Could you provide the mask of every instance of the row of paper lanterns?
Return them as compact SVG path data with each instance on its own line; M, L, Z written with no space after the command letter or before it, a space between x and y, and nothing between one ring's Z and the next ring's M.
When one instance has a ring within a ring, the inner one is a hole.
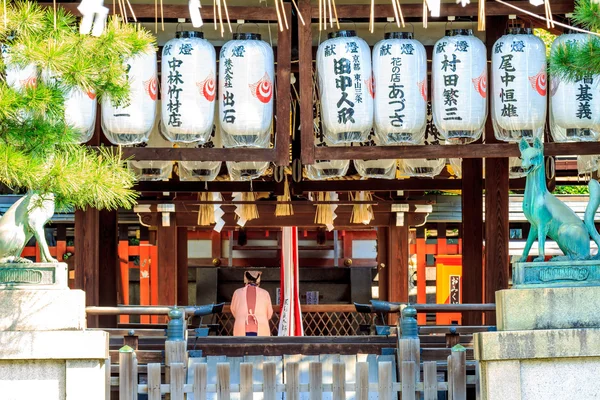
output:
M330 34L329 39L320 44L317 54L323 135L317 139L320 146L343 145L353 142L366 142L373 127L375 145L422 144L426 127L427 105L427 60L424 46L408 33L387 33L385 39L377 43L371 52L365 41L357 37L354 31L342 31ZM546 119L547 76L546 71L546 50L543 41L524 28L510 28L492 47L492 118L496 139L512 142L537 137L542 138ZM434 45L432 61L432 107L434 124L446 143L470 143L480 138L487 118L487 68L486 47L469 29L446 30L446 35ZM598 140L600 133L600 95L598 87L600 76L591 76L576 82L565 82L553 77L550 83L551 131L555 141L581 141ZM584 44L590 39L588 34L566 34L557 38L552 47L553 51L565 43Z

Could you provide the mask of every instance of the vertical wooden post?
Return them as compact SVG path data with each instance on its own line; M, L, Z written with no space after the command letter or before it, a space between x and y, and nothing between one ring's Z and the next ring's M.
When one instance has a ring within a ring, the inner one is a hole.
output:
M462 227L461 231L463 240L462 265L462 302L468 304L481 303L483 299L483 198L482 159L462 159ZM468 325L482 325L482 313L469 312L463 314L463 324Z
M495 292L508 287L509 258L508 254L509 234L509 197L508 158L485 158L485 236L486 240L485 257L485 292L484 296L485 302L495 303ZM491 59L492 44L502 35L507 19L506 17L489 17L486 23L486 40L488 44L488 59ZM496 142L490 116L488 115L485 135L486 143ZM485 324L495 324L495 312L488 312L486 316Z
M177 249L176 253L177 263L177 283L176 287L177 293L177 305L189 305L188 296L188 227L177 227Z
M426 233L424 227L418 227L416 230L416 246L417 268L417 304L426 304L426 243ZM418 324L423 325L426 323L426 313L419 313L417 316Z
M449 381L452 380L452 400L466 400L466 352L463 346L458 345L452 349L451 356L451 365L448 366L449 376Z
M217 363L217 400L230 400L230 365L227 363Z
M429 361L423 363L424 383L424 400L438 400L437 379L437 365L436 361Z
M402 388L402 393L401 400L415 400L416 389L415 386L415 380L413 379L416 373L416 367L414 361L402 361L401 364L402 378L401 376Z
M177 231L177 227L172 225L168 227L159 226L157 232L157 243L159 247L158 255L159 295L159 303L162 305L175 305L177 301Z
M133 367L135 355L132 349L127 346L125 346L119 350L119 396L120 400L132 400L133 398L132 394L134 385L137 385L137 376L134 377L133 373L134 367Z
M56 259L60 262L64 262L64 255L67 251L66 225L62 224L57 225L56 251Z
M263 393L264 395L263 400L276 400L277 396L276 389L276 364L273 362L264 362L263 365Z
M392 400L393 396L392 388L392 362L378 362L378 380L379 378L378 387L378 400Z
M148 400L161 400L161 365L158 363L149 363L147 366L147 374L148 396Z
M300 395L299 387L300 373L299 364L296 362L291 362L286 365L286 400L300 400Z
M309 365L309 396L310 400L321 400L323 395L322 380L322 363L318 362L311 362Z
M240 363L240 400L253 400L253 363Z
M140 229L139 254L139 301L140 305L150 305L150 265L151 261L150 254L150 242L148 227L141 226ZM140 318L140 323L150 323L150 316L146 315L142 315Z
M276 164L279 166L288 166L290 158L290 100L291 83L290 78L291 68L292 28L278 31L277 40L277 59L276 72L277 76L276 127L276 138L275 145L277 156ZM287 15L292 15L290 3L282 4Z
M377 227L377 252L378 278L379 296L379 300L389 300L388 289L388 280L389 262L388 258L389 254L387 246L388 246L388 227Z
M120 304L126 305L130 305L129 296L129 287L130 283L129 274L129 246L128 229L127 225L120 225L119 230L118 257L119 261L120 293L119 292ZM129 315L124 315L120 316L120 323L129 323Z
M408 262L409 254L408 231L408 226L394 226L389 227L388 243L387 247L389 254L388 260L389 264L388 269L388 300L392 302L408 302ZM395 314L389 324L396 324Z
M207 396L207 363L198 363L194 364L193 363L194 373L193 392L194 396L194 400L206 400Z
M345 363L333 363L333 371L332 377L333 387L332 392L333 390L333 397L332 395L333 400L346 400L345 377Z
M356 365L356 400L368 400L369 396L369 367L367 362L358 362Z
M98 252L99 278L99 306L117 306L118 302L117 285L117 270L119 262L118 253L118 219L118 214L116 210L110 211L102 209L99 213L99 243L101 251ZM117 315L106 315L104 316L99 316L99 327L116 327L117 323Z
M171 400L184 400L184 391L185 375L185 371L184 364L180 362L172 363L170 367L170 396Z
M299 37L298 43L299 51L300 109L301 143L301 160L303 165L313 164L315 160L314 155L313 110L312 61L312 35L310 19L312 9L310 0L300 0L299 7L302 14L307 19L305 25L298 23Z
M84 290L86 294L86 306L98 306L100 298L99 281L99 251L100 247L99 232L99 210L89 208L85 210L76 210L75 215L75 288ZM98 316L88 316L87 321L88 327L98 327Z
M182 365L184 369L187 364L187 360L186 341L165 341L165 383L172 383L171 380L173 376L171 372L171 367L174 365ZM165 396L165 400L170 400L171 398L169 395ZM185 376L185 371L182 375Z

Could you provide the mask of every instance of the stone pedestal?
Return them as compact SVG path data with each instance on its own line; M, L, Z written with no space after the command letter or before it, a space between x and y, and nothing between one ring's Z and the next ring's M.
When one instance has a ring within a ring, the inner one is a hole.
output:
M600 369L600 287L580 287L517 289L503 290L496 293L497 332L478 333L474 335L475 358L480 361L481 391L483 400L600 399L600 381L598 373Z
M87 331L85 319L85 293L80 290L70 290L62 283L68 281L66 264L41 264L13 265L0 265L0 281L3 287L0 291L0 398L4 400L60 400L73 399L106 400L106 377L105 362L108 357L108 333L100 331Z

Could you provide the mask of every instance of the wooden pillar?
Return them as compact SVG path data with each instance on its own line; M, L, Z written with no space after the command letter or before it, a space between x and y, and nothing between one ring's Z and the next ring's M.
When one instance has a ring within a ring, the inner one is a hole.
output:
M76 210L75 215L75 288L84 290L86 294L86 306L99 306L99 251L100 247L99 238L99 211L89 208L85 210ZM98 327L98 316L88 316L87 321L88 327Z
M388 246L389 242L388 239L389 231L389 227L377 227L377 257L378 279L379 300L383 300L385 301L389 300L388 288L389 272L390 267Z
M116 306L118 298L117 291L117 271L119 263L118 250L118 230L117 211L103 210L99 212L99 243L101 251L99 251L99 306ZM112 316L108 315L99 317L99 327L117 327L117 316Z
M389 267L388 274L388 300L392 302L408 302L408 259L409 257L408 226L389 226L388 244L387 248L389 256L388 257Z
M189 301L188 300L188 227L177 227L177 251L176 255L177 261L177 305L188 305Z
M416 243L417 279L417 304L423 304L427 303L426 294L426 247L425 228L422 226L416 228ZM418 324L422 325L426 324L426 313L418 313L417 318Z
M461 233L463 246L462 257L462 302L469 304L481 303L483 299L483 198L482 159L462 159L462 225ZM463 325L482 325L482 313L464 313L463 318Z
M508 216L509 202L508 158L485 158L485 236L486 240L485 253L485 272L484 301L490 303L495 302L495 291L508 288L509 270L509 257L508 253L509 237L509 220ZM486 38L488 53L488 59L490 59L493 45L498 38L502 36L506 23L507 17L489 17L486 23L487 29ZM496 142L490 117L488 116L485 135L486 144ZM495 313L486 313L485 324L496 324Z
M171 306L177 304L177 235L178 231L177 227L172 225L167 227L159 226L157 230L158 260L159 294L159 304L165 306Z

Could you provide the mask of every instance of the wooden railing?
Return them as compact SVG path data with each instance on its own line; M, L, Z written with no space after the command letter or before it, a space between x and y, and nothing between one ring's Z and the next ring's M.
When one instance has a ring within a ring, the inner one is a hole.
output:
M428 400L437 400L439 392L445 393L454 400L467 400L467 386L475 386L475 392L479 393L478 364L471 362L469 368L475 370L475 374L467 375L466 351L460 345L453 348L445 364L432 361L420 363L418 339L399 339L398 362L393 356L366 356L362 360L358 354L353 361L347 358L341 361L340 356L324 355L307 358L299 355L276 360L272 357L255 357L244 362L209 362L202 358L188 358L185 349L185 342L166 342L164 376L161 363L148 363L144 381L138 381L138 364L135 351L128 347L121 348L119 355L119 377L110 379L111 384L119 387L119 399L124 400L138 399L138 394L147 394L149 400L160 400L163 394L169 394L171 400L193 399L198 400L214 399L229 400L233 395L241 400L252 400L256 392L266 400L281 399L283 394L287 400L299 400L302 393L308 393L311 399L352 400L367 400L375 397L381 400L392 400L401 392L402 400L413 400L421 398ZM446 379L440 382L437 373L446 369Z

